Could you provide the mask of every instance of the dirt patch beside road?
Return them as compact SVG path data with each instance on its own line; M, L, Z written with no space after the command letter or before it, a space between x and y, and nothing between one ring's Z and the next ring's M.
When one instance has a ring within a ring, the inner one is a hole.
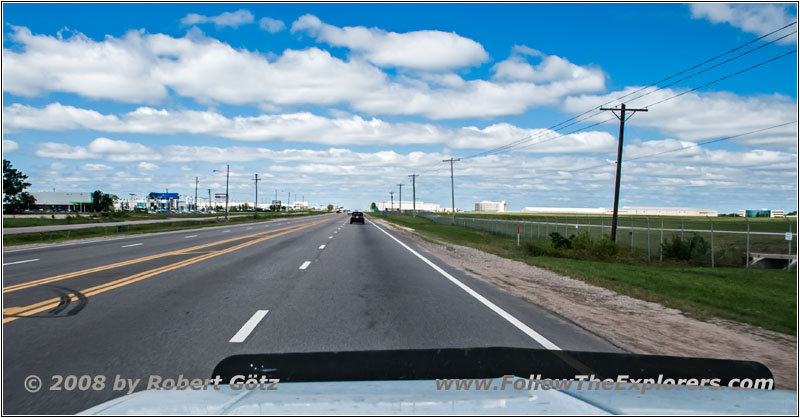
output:
M441 260L478 278L492 283L510 293L558 314L632 353L748 360L761 362L773 372L778 388L797 390L797 341L796 337L733 321L718 319L702 321L686 316L679 310L668 308L656 303L639 300L565 276L521 262L507 259L471 248L443 242L432 242L405 228L400 228L389 223L377 220L382 225L392 229L398 234L414 240L417 245Z

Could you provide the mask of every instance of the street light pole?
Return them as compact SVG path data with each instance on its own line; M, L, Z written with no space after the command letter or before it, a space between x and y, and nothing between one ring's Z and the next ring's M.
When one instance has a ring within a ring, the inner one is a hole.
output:
M230 164L226 165L226 184L225 205L225 219L227 222L228 218L228 214L229 192L229 165ZM215 172L221 172L221 170L212 170Z
M254 180L255 186L255 198L254 203L255 217L259 216L258 215L258 192L257 185L259 181L261 181L262 180L258 178L258 174L256 172Z
M199 210L197 208L198 190L198 184L199 180L197 176L196 177L196 183L195 192L194 207L195 211Z

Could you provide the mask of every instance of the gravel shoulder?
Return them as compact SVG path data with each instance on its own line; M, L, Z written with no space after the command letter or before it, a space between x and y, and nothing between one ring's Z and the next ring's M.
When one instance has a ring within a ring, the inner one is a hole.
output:
M540 268L473 249L444 242L432 242L410 229L372 218L376 222L413 241L421 248L450 265L497 286L511 294L536 304L568 319L625 350L640 354L647 354L749 360L761 362L773 372L778 389L797 390L797 338L758 327L722 319L703 321L684 315L681 311L627 296Z

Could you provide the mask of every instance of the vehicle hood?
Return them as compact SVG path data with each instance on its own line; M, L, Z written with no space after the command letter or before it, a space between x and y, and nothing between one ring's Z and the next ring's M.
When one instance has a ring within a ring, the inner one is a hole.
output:
M735 379L773 379L772 373L763 364L749 361L675 357L631 354L549 350L511 347L462 348L247 354L232 355L218 363L209 377L220 379L219 389L147 390L116 399L86 410L85 414L223 414L358 415L411 414L434 415L446 414L473 415L569 414L576 415L619 414L695 415L700 414L797 414L797 392L765 390L735 390L728 384ZM534 375L548 379L568 379L589 375L612 379L624 375L632 379L689 378L717 378L721 386L713 390L707 387L661 389L649 391L591 389L586 386L552 389L523 384L518 390L512 385L503 385L504 379L527 378ZM463 382L491 378L490 384L468 389L437 389L437 381ZM242 388L240 384L248 378L278 381L269 391L269 386Z
M436 390L435 380L406 381L279 383L276 390L234 390L224 385L217 390L147 390L109 401L81 413L93 415L218 415L395 415L438 415L445 414L468 415L511 415L550 414L585 415L627 414L645 415L649 414L670 415L797 414L797 393L790 391L696 391L680 390L643 393L624 391L551 390L537 389L519 391L509 387L504 390ZM500 385L501 379L495 378L492 385Z

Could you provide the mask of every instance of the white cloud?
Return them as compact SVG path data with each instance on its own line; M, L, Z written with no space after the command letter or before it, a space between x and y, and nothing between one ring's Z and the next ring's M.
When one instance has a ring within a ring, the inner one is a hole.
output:
M13 152L19 149L18 145L15 141L3 139L2 142L2 152L5 153L9 152Z
M261 29L269 32L270 33L276 33L281 31L285 29L286 27L284 22L280 20L275 19L268 17L264 17L259 20L259 25Z
M754 33L758 35L764 35L789 24L797 19L796 5L784 4L749 3L740 4L722 3L696 3L690 5L692 18L704 18L714 23L728 23L746 32ZM786 37L778 43L789 44L796 44L796 37Z
M85 147L52 142L46 142L38 144L34 155L41 157L59 159L72 159L76 160L103 159L114 162L124 162L158 160L162 157L148 147L138 143L116 140L101 137L93 140Z
M377 118L365 119L359 116L342 114L336 119L305 113L228 117L213 111L168 110L143 107L121 115L106 115L93 111L54 103L41 108L16 104L3 109L4 129L14 130L31 129L60 131L70 129L82 129L118 133L157 134L203 134L245 141L274 141L307 142L338 146L347 145L406 145L443 144L456 149L481 149L490 148L530 136L536 139L523 151L552 153L561 152L579 153L584 152L601 152L613 149L615 141L612 135L598 131L578 133L536 145L541 140L554 137L557 133L540 129L527 129L504 123L493 124L482 128L472 126L449 128L431 124L411 123L391 123ZM115 145L114 141L99 137L93 143L92 152L104 152L108 149L122 149L129 154L146 154L150 150L140 145L134 149L127 145Z
M167 97L167 88L152 76L151 60L143 59L148 55L142 32L132 31L121 38L107 37L103 42L95 42L78 33L66 39L32 34L26 27L12 27L13 31L9 37L24 46L20 53L4 48L2 72L4 91L22 96L34 96L47 91L66 91L92 98L110 98L126 102L154 102Z
M190 14L181 19L181 24L185 26L208 23L214 23L217 28L231 27L235 29L242 25L249 24L254 22L254 17L251 12L241 9L234 12L225 12L216 16L207 16L196 14Z
M446 70L479 64L489 59L488 54L480 44L470 39L460 36L455 33L430 30L416 31L403 33L389 32L376 28L368 28L361 26L340 28L323 22L315 16L307 14L295 21L291 29L292 33L303 31L307 32L319 41L335 46L345 47L364 56L364 58L382 67L402 67L419 70L432 71Z
M321 49L287 50L277 57L267 57L259 53L234 48L217 40L192 33L182 38L133 31L120 38L107 37L99 43L79 34L66 39L32 34L25 28L16 28L10 38L22 48L18 50L3 49L3 89L8 93L32 97L50 91L69 92L96 99L110 99L124 102L155 103L165 99L170 88L177 96L190 97L201 103L223 103L239 105L255 105L266 109L278 106L308 104L325 105L348 104L356 111L371 114L420 115L435 119L456 118L487 118L524 113L530 107L556 105L565 95L595 92L604 89L604 78L601 72L594 70L579 71L579 75L544 83L516 80L464 80L456 74L446 74L432 83L406 75L391 77L377 67L361 59L342 60ZM83 117L89 118L97 116L87 112Z
M103 171L112 169L112 167L104 164L94 163L86 163L88 164L84 164L80 167L82 170L91 171Z
M646 113L638 113L625 124L653 128L666 135L694 142L736 135L796 120L798 111L795 99L780 95L746 97L728 93L704 93L692 92L654 106ZM739 144L788 150L797 150L797 126L796 124L730 140ZM564 106L565 112L580 113L639 89L639 87L628 87L623 90L599 96L593 95L585 95L566 98ZM665 89L625 104L629 107L640 107L655 103L680 93L680 90ZM606 111L586 122L599 121L609 117ZM638 97L638 93L629 98Z
M50 142L46 142L37 145L36 156L47 158L62 159L78 159L83 160L100 158L100 155L92 153L85 147L75 146L71 146L67 144Z
M159 166L155 164L147 162L140 162L136 167L140 170L151 171L156 170L160 167Z
M574 80L578 81L603 78L604 74L600 70L576 65L561 57L550 55L546 55L540 52L524 46L515 46L512 55L507 59L496 64L491 68L494 72L493 79L523 81L529 81L537 83ZM535 66L530 64L526 56L538 57L541 61Z
M63 170L67 167L65 164L57 162L53 162L55 163L51 163L49 167L52 170Z

